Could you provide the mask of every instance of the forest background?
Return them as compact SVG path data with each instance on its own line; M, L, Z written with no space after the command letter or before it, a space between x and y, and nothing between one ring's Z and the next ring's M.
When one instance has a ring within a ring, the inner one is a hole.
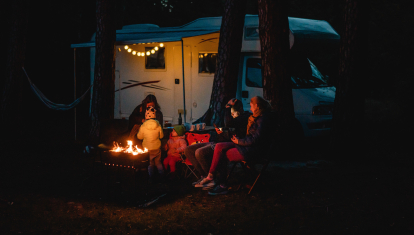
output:
M74 75L73 50L71 44L89 41L96 29L95 10L95 1L49 1L32 2L30 7L25 68L34 83L52 102L69 104L75 99L73 93ZM413 101L410 90L413 84L414 71L412 55L414 51L413 39L414 17L407 7L408 0L382 0L378 1L370 1L369 18L369 31L368 58L365 67L369 74L361 84L366 81L366 89L365 93L367 109L374 108L383 119L392 119L395 114L404 115ZM123 25L146 23L156 24L161 27L180 26L201 17L221 16L224 6L221 0L204 1L190 0L153 0L139 1L123 0L116 3L116 28L121 29ZM53 140L69 141L74 139L74 111L55 111L47 108L33 95L28 83L24 83L23 98L26 110L24 128L28 134L36 134L41 142ZM327 20L340 34L342 16L341 1L317 0L290 0L288 16L323 20ZM329 54L323 52L312 59L322 72L330 76L331 82L335 83L338 67L337 53L333 52ZM2 1L3 28L2 41L6 44L1 48L4 62L7 56L9 28L11 9L11 1ZM78 97L88 86L89 73L78 75L78 88ZM248 0L247 14L257 14L257 1ZM78 59L78 67L88 66L88 55L84 53L84 57ZM3 91L5 62L2 66L1 90ZM87 102L82 102L83 109L87 109ZM381 113L383 109L388 110Z

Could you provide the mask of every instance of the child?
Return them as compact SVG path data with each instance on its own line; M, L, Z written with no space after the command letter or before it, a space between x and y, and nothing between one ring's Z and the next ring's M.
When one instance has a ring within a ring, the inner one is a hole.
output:
M169 165L170 169L170 178L172 181L175 177L175 172L176 168L175 166L178 161L180 161L180 153L183 153L185 149L187 146L187 141L186 143L184 132L185 134L185 127L182 125L178 125L180 126L175 126L165 147L165 149L167 152L167 156L163 161L165 170Z
M150 157L150 164L148 168L149 175L152 182L154 179L154 166L156 166L161 177L163 177L164 173L163 167L161 161L161 143L160 139L162 139L164 135L163 134L163 130L160 124L156 119L156 109L151 106L146 108L145 118L145 122L141 126L137 135L138 139L143 139L142 146L148 149Z

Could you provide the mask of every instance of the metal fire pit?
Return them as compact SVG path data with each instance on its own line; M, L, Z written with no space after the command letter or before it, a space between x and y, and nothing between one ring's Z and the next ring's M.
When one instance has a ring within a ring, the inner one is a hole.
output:
M149 153L143 153L136 155L130 154L132 153L117 152L107 151L103 151L102 154L102 163L107 166L114 167L119 167L128 169L138 169L147 168L149 164Z

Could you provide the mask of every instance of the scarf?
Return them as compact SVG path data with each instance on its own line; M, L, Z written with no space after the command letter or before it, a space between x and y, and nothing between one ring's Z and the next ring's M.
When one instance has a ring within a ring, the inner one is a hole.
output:
M251 115L249 116L251 117L249 117L247 126L246 135L250 134L249 133L250 126L252 125L259 116L261 116L262 112L262 110L258 109Z

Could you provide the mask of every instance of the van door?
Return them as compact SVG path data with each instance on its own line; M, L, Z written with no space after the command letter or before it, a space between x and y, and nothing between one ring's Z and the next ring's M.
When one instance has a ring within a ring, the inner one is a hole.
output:
M263 80L261 70L261 56L245 56L243 63L242 86L242 90L241 94L243 105L244 110L250 110L250 99L255 96L263 96Z
M174 88L174 107L173 122L174 124L178 123L178 116L179 118L178 110L184 110L184 103L183 96L185 91L186 120L184 120L184 115L182 115L182 121L190 122L191 116L191 103L192 99L191 95L192 95L191 89L192 85L191 66L191 61L192 57L191 52L191 46L187 45L184 45L184 68L185 90L183 92L182 69L182 51L181 46L176 45L173 49L174 57L173 55L174 73L174 77L175 81Z

